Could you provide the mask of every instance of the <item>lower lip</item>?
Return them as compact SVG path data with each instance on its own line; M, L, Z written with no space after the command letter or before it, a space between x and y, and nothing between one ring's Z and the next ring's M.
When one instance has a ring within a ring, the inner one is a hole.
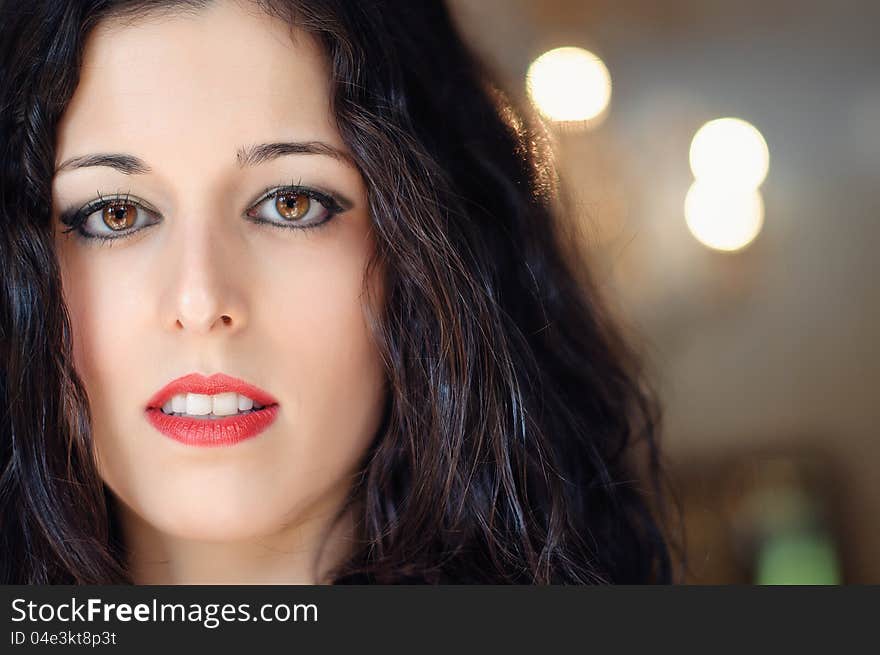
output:
M256 436L266 429L276 419L279 407L276 403L245 415L233 415L220 419L197 419L166 414L157 408L147 408L146 413L147 419L158 431L171 438L186 445L210 447L231 445Z

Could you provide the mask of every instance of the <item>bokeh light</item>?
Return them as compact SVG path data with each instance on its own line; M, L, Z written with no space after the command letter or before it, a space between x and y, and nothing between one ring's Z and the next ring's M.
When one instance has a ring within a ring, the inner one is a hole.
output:
M758 130L751 124L741 119L729 117L709 121L698 130L691 143L689 160L694 177L698 180L753 189L757 188L765 180L769 167L769 152L766 141Z
M611 93L611 76L606 66L598 56L584 49L575 47L562 47L548 51L536 59L529 68L527 76L527 89L532 102L545 117L559 122L598 122L603 116L610 103Z
M743 249L753 241L762 228L764 216L764 203L759 190L740 187L723 185L697 180L690 187L685 200L685 216L689 230L699 242L713 249L724 251L735 251Z

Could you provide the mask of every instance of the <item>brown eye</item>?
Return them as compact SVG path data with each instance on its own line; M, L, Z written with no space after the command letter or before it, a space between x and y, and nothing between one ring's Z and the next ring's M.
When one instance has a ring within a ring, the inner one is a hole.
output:
M245 213L257 223L298 229L316 227L326 224L332 217L346 210L334 198L318 191L291 186L272 191L267 189L265 196Z
M276 195L275 206L280 216L287 220L294 221L299 220L308 213L311 203L311 198L305 194L288 192Z
M122 231L131 227L137 221L137 208L133 203L127 202L114 202L105 206L102 211L102 221L109 227L114 230Z

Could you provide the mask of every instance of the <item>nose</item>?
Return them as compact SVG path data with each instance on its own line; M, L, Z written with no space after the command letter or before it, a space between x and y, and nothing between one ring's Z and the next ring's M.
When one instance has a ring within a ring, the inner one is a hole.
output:
M178 243L171 246L168 252L173 253L171 261L167 262L172 300L169 304L173 329L192 334L210 334L219 331L228 332L241 330L247 322L244 296L247 280L240 268L231 266L231 262L241 262L241 253L235 251L236 245L232 235L225 236L219 232L219 220L208 219L189 222L188 226L177 235Z

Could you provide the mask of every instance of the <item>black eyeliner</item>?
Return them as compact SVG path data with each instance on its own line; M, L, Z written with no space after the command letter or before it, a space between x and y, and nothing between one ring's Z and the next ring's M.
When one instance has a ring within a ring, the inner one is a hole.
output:
M59 220L66 225L70 226L71 230L80 226L85 218L93 211L97 210L97 206L104 201L103 195L98 191L96 191L97 199L91 201L85 205L80 207L70 207L59 215Z
M267 187L261 196L249 206L245 214L246 219L257 224L264 224L285 229L309 229L322 227L330 223L338 215L350 210L355 205L350 200L334 192L309 186L302 186L301 179L296 183ZM286 191L300 193L319 202L330 213L322 222L301 226L286 225L247 215L250 210L269 199L277 196ZM99 245L104 242L121 240L157 223L153 223L115 236L89 234L82 229L86 219L93 213L115 202L129 202L130 191L105 198L100 191L96 191L98 198L79 208L70 207L59 214L59 220L69 227L61 232L65 233L76 232L77 236L88 242ZM134 205L155 216L159 213L136 201L131 201Z
M285 191L290 191L303 194L318 201L334 214L338 214L353 208L353 203L335 193L328 192L312 187L301 186L298 184L292 184L272 187L268 187L260 197L251 207Z
M110 242L124 239L156 223L153 223L137 229L131 229L117 236L95 235L87 233L82 227L89 216L93 213L111 204L120 202L128 203L131 196L130 189L123 194L118 192L112 196L106 197L98 190L96 190L97 199L91 201L79 208L71 207L59 214L59 221L70 227L61 231L64 235L73 232L88 245L102 245L106 242L108 246L113 246ZM137 201L130 202L154 217L158 212Z
M273 197L277 197L285 192L299 193L318 201L328 212L328 216L320 222L301 226L288 225L252 216L245 212L246 219L256 224L265 225L282 229L291 229L302 230L322 228L332 223L336 217L351 208L353 204L334 193L329 193L312 187L302 186L299 182L280 186L268 187L263 193L250 207L248 211Z

